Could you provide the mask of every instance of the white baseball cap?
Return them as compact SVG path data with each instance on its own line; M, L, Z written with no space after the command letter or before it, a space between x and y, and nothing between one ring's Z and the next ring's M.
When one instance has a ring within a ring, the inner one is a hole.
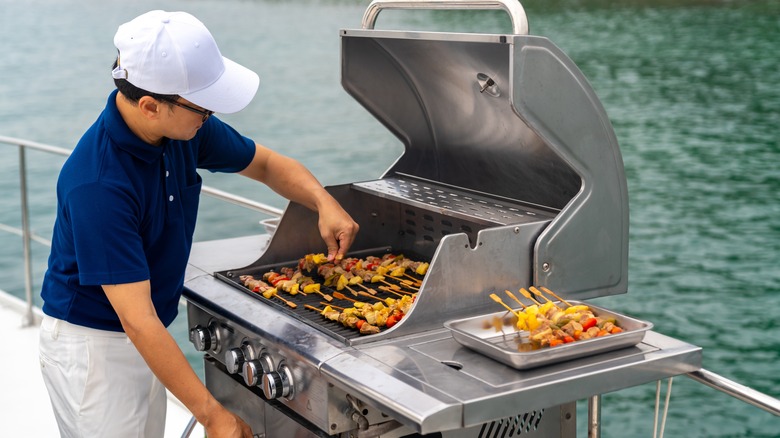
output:
M202 22L186 12L169 12L155 9L119 26L113 42L119 51L119 65L112 72L113 78L126 80L140 89L159 94L177 95L205 109L221 113L234 113L246 107L255 95L260 80L256 73L222 56L213 37Z

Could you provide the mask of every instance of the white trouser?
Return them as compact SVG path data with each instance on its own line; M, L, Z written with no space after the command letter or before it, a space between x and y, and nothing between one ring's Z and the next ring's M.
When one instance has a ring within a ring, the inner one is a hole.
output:
M40 361L43 378L49 393L61 436L66 438L75 437L139 437L152 438L163 437L166 412L166 390L151 371L126 334L83 327L44 315L40 333Z

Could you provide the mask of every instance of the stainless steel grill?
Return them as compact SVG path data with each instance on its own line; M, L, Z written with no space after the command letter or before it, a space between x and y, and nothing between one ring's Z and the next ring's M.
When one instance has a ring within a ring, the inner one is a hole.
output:
M292 202L277 227L258 259L249 238L195 244L185 287L192 341L205 354L207 386L227 405L268 436L372 436L395 437L434 433L452 437L533 436L574 436L575 400L699 369L701 358L700 348L649 331L637 345L520 371L459 344L445 326L446 322L500 311L488 293L540 284L576 300L627 292L628 207L625 175L617 142L606 113L584 77L570 59L546 38L522 34L500 35L382 31L372 29L379 9L395 7L499 7L510 13L516 33L528 27L522 7L512 0L479 2L453 1L404 2L387 0L370 4L360 30L342 30L342 87L403 142L405 152L379 179L327 188L362 227L351 255L401 253L431 262L412 307L399 323L374 335L360 336L306 309L293 309L253 294L236 281L236 276L296 265L301 256L322 251L316 214ZM302 305L318 297L295 298Z

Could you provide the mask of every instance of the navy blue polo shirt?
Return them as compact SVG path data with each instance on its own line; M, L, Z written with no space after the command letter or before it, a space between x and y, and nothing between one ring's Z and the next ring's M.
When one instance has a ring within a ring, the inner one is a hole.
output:
M114 91L109 97L104 111L81 139L61 169L57 185L57 212L48 267L42 286L43 310L45 314L79 325L105 330L122 331L120 322L100 285L121 284L150 280L153 304L162 323L168 327L177 314L185 270L191 248L202 181L197 172L198 168L222 172L237 172L247 167L255 154L255 143L212 115L190 141L165 140L161 146L148 145L132 133L117 110Z

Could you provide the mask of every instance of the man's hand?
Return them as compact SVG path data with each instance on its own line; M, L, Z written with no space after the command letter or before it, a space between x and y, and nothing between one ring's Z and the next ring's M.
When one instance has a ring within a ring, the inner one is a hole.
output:
M252 431L248 424L244 422L241 418L230 412L220 405L218 409L208 417L207 424L203 424L205 431L205 435L211 438L252 438Z
M327 257L329 261L338 261L343 258L352 244L359 229L359 226L343 208L335 201L326 204L318 209L319 219L318 224L321 236L326 244L328 253Z

